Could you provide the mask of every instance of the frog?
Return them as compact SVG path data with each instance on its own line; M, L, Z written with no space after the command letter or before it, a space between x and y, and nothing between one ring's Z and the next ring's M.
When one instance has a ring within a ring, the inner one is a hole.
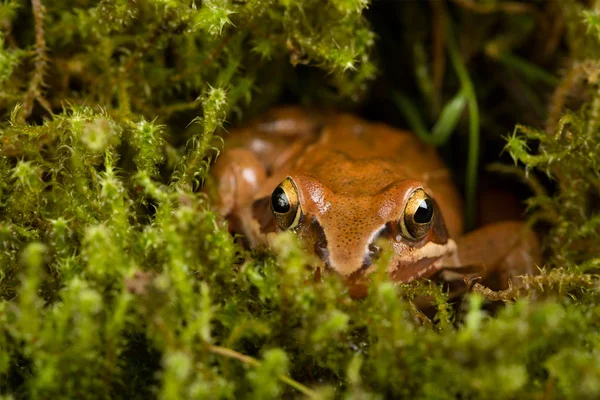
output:
M349 282L364 281L375 271L384 248L388 250L387 274L392 281L405 284L418 279L439 278L447 282L464 282L466 275L492 279L497 289L505 289L525 275L535 274L541 261L538 236L520 220L496 222L464 234L463 200L449 170L434 147L423 142L411 132L380 122L368 121L349 113L308 109L295 106L280 106L244 125L231 129L225 143L225 147L212 167L209 182L215 211L227 220L230 232L242 235L245 245L251 248L267 247L275 234L284 231L293 231L304 249L315 256L315 272L331 271Z

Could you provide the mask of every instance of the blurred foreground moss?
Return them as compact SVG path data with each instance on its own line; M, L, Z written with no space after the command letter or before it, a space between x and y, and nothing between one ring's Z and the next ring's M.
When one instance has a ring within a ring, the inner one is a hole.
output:
M364 18L367 0L115 1L3 0L0 4L0 332L0 391L5 398L266 398L291 397L369 399L374 398L596 398L600 396L599 289L595 277L600 253L598 204L600 147L598 74L600 54L598 10L573 0L558 4L460 0L448 5L466 64L485 62L501 74L497 80L473 68L469 70L482 116L482 130L506 135L505 124L541 122L537 84L555 83L551 75L536 64L562 53L561 77L549 102L546 130L521 125L508 137L507 150L525 170L536 195L529 200L534 221L541 223L548 260L545 270L524 289L498 295L481 288L454 308L440 289L426 282L396 286L377 275L365 301L352 301L342 283L333 276L316 283L292 236L282 235L271 253L248 253L238 246L198 190L210 166L210 156L220 145L220 129L227 121L249 116L283 99L346 107L370 102L368 90L376 75L375 58L381 65L382 80L395 87L414 78L389 73L396 61L411 62L417 73L417 87L408 88L434 121L460 84L455 76L442 83L438 53L430 73L422 51L429 38L419 26L430 19L428 4L411 2L393 8L415 18L404 32L411 47L403 47L377 23L382 14L371 15L373 26ZM531 40L536 28L569 33L561 48L551 37L531 61L518 54ZM496 90L504 86L531 99L530 108L496 109ZM430 319L402 298L432 294L438 309ZM535 172L551 176L553 189L548 194L531 178ZM508 302L493 317L487 310L484 295ZM395 43L397 54L374 50L378 28L381 43ZM457 138L469 129L459 123ZM431 10L439 10L440 1L432 1Z

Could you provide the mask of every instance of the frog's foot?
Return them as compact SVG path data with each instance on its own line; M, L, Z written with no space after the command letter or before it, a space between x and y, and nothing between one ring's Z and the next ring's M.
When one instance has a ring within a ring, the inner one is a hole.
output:
M509 221L489 225L472 232L457 240L457 252L445 259L439 277L450 284L450 294L463 292L468 289L464 283L465 278L482 277L480 283L494 290L504 290L508 288L510 283L515 286L520 286L522 282L521 275L535 275L538 271L538 266L541 262L541 257L539 241L536 234L521 222Z

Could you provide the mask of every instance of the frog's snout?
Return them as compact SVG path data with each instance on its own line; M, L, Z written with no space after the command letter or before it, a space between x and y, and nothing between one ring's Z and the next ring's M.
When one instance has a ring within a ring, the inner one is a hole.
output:
M381 256L382 252L382 248L373 242L369 244L361 257L357 252L358 248L353 246L348 246L342 249L336 248L335 254L331 254L328 244L326 240L318 240L314 246L314 252L323 262L326 268L334 271L342 275L347 276L357 272L365 271L375 263ZM339 254L341 249L343 254Z

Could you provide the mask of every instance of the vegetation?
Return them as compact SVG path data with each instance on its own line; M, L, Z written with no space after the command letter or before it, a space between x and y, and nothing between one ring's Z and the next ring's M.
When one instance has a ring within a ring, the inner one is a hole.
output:
M596 272L600 262L599 166L600 154L600 5L593 1L539 2L458 0L451 2L383 2L363 0L102 0L0 0L0 370L0 394L5 398L270 398L289 397L366 399L387 398L594 398L600 396L600 301ZM397 286L376 275L365 300L351 300L346 287L334 275L315 283L293 236L283 234L270 252L249 252L239 247L199 190L230 123L241 122L281 101L343 108L398 125L410 124L443 148L474 210L478 164L496 160L502 147L518 167L499 167L528 183L530 217L543 235L546 261L540 276L527 279L525 287L496 293L478 285L460 304L450 304L443 290L428 282ZM411 297L432 294L437 305L430 316L413 307ZM501 300L502 306L492 313L489 300ZM468 150L470 163L461 161Z

